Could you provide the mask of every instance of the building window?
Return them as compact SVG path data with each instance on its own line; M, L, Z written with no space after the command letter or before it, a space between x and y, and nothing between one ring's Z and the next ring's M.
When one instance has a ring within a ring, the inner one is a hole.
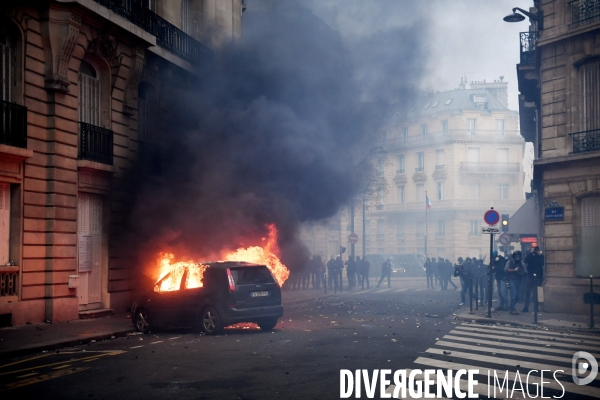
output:
M11 102L11 86L13 73L12 58L12 50L8 38L4 32L0 29L0 75L1 91L2 101Z
M467 119L467 131L468 135L476 135L477 131L477 128L476 119Z
M496 151L496 162L501 163L508 163L509 159L509 149L507 148L498 148Z
M445 236L445 221L443 220L439 220L438 223L438 227L437 236Z
M480 236L481 234L481 224L479 220L471 220L470 223L470 229L469 236Z
M81 64L79 78L79 121L96 126L101 126L101 91L99 75L94 67L86 61L82 61Z
M498 185L498 199L501 200L508 200L509 198L509 184L503 183L499 184Z
M600 197L586 197L581 200L581 234L576 247L576 276L581 277L588 277L591 275L596 276L600 275L600 268L598 262L600 258L600 246L597 245L600 243Z
M379 242L380 241L384 239L385 227L385 220L383 219L378 219L377 222L377 229L376 238Z
M595 60L581 65L579 73L580 111L580 125L581 131L587 131L600 129L600 60Z
M188 34L190 34L190 26L191 28L190 19L190 6L191 0L182 0L182 22L181 26L182 31Z
M426 201L425 200L425 195L424 184L417 184L417 201L422 202Z
M417 172L423 172L424 170L424 153L422 152L418 152L416 153L417 161L417 166L415 170Z
M4 265L8 262L10 262L10 213L11 215L10 206L10 184L6 183L0 183L0 265Z
M397 174L404 174L405 172L404 157L403 153L402 155L398 155L398 163Z
M442 120L441 122L442 132L446 134L447 132L448 134L448 120Z
M444 198L444 182L436 182L436 199L439 200L443 200Z
M480 184L478 183L470 183L468 186L468 198L471 199L480 199Z
M408 137L408 127L402 127L401 138L402 140L406 141Z
M402 239L405 237L405 228L404 224L400 221L398 221L397 224L397 235L396 233L397 238Z
M427 135L427 124L421 124L421 131L422 135Z
M405 186L403 185L397 187L397 199L398 203L404 203L405 201Z
M436 152L436 170L443 170L444 168L444 149L437 149Z
M478 163L480 160L480 149L476 147L469 147L467 150L467 161L470 163Z
M495 119L495 134L500 136L504 136L505 134L505 120L503 119Z
M425 235L425 222L421 221L420 221L418 222L417 223L417 229L416 236L419 237L424 237Z

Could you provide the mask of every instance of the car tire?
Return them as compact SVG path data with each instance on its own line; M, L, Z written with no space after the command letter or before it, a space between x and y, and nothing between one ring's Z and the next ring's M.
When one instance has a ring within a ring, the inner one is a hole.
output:
M201 316L201 328L204 333L208 335L212 335L217 334L221 332L223 328L223 324L219 315L217 311L214 307L207 307L202 311Z
M148 333L152 328L150 316L148 312L145 308L138 308L135 312L134 321L134 325L137 331L144 333Z
M278 318L269 318L271 319L266 319L258 321L257 323L261 330L268 331L273 330L275 326L276 326L278 322Z

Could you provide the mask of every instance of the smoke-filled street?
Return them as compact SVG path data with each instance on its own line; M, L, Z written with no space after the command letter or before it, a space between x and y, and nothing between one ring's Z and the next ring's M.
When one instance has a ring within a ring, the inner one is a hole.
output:
M476 364L502 372L508 365L512 369L564 369L564 375L556 375L561 380L570 374L570 358L559 355L572 353L574 348L600 348L600 338L581 335L513 328L506 326L473 325L455 319L458 292L423 290L421 280L394 280L392 288L373 288L369 290L316 297L314 293L292 292L284 294L285 315L273 332L264 332L249 324L228 328L219 336L204 336L193 330L177 329L117 338L14 359L3 368L0 382L3 398L35 399L43 392L46 399L120 398L137 399L329 399L340 398L340 370L367 370L370 378L375 370L408 370L434 368L467 368ZM563 383L569 399L589 398L597 388ZM544 395L561 397L562 390L549 374L545 378ZM363 384L361 398L382 398L378 379L370 396ZM481 371L477 388L483 399L487 393L486 371ZM383 384L384 389L393 393L393 381ZM505 389L497 398L510 398ZM522 381L540 379L524 375ZM514 380L508 380L508 387L513 388ZM467 393L466 376L462 389ZM355 391L350 398L357 398Z

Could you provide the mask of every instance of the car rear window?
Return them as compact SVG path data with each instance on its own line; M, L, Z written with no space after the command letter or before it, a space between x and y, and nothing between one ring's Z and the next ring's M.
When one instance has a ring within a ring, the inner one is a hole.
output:
M275 282L272 275L266 266L259 266L257 267L245 267L231 268L232 275L236 285L254 284L263 283L273 283Z

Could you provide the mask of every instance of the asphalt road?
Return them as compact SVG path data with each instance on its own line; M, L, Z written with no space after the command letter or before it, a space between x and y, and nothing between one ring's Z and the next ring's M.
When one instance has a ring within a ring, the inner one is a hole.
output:
M479 332L454 320L452 315L457 306L458 292L454 291L399 290L394 289L327 296L285 304L285 314L273 332L264 332L250 324L226 329L224 334L217 336L205 336L189 330L173 330L133 336L11 360L0 366L0 399L267 399L340 399L340 370L436 368L435 363L458 362L455 357L466 359L475 365L482 362L499 370L496 352L489 360L479 348L470 353L458 352L457 343L468 349L470 345L484 345L485 333L495 334L491 326ZM457 341L445 350L443 345L435 342L452 332ZM509 356L526 366L528 355ZM563 398L589 398L583 392ZM500 354L507 343L498 343L496 351ZM545 396L560 395L560 391L546 391ZM514 336L514 332L504 331L501 335ZM600 338L590 348L600 347Z

